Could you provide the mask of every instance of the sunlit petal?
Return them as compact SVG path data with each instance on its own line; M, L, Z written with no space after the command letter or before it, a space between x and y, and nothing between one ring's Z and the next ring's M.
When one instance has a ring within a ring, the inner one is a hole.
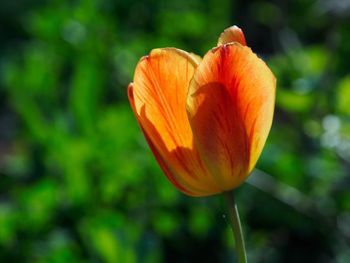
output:
M230 44L220 46L208 52L197 69L190 86L187 101L188 114L195 140L201 156L212 173L219 178L222 188L226 190L236 187L247 177L255 164L262 150L272 123L275 95L275 78L265 63L254 54L251 49L235 42Z
M246 45L246 42L245 37L242 30L238 27L236 26L232 26L226 29L225 29L223 33L221 33L220 37L219 37L217 45L222 45L234 42L237 42L244 46Z
M188 194L196 196L209 195L219 191L219 189L200 159L196 148L194 148L193 136L186 112L186 97L190 80L193 76L199 60L188 53L174 48L167 48L165 49L155 49L147 56L141 59L136 68L134 76L134 83L129 89L129 96L133 108L139 123L151 148L164 172L173 184L181 191Z

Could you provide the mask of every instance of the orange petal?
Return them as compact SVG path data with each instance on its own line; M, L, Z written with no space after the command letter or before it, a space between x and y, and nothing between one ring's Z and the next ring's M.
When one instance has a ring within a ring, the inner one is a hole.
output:
M147 56L141 59L136 68L134 76L134 82L132 86L129 86L129 95L130 103L147 140L159 164L166 175L173 184L181 191L187 194L195 196L200 196L209 195L218 192L219 190L208 171L203 165L197 151L193 146L193 135L189 123L186 111L186 97L188 90L189 83L197 66L197 62L189 53L173 48L167 48L163 49L155 49Z
M252 170L262 150L271 126L273 114L275 97L275 78L270 70L263 61L256 56L249 48L236 43L233 43L217 47L206 54L196 71L190 86L187 101L187 108L192 129L200 154L210 170L218 179L222 183L221 187L225 190L229 190L238 186Z
M217 46L218 46L234 42L237 42L244 46L246 46L246 42L245 37L243 32L239 27L235 26L232 26L224 30L223 34L222 32L218 40Z
M194 53L189 53L194 61L195 61L198 66L199 64L202 60L202 58L198 55Z
M189 195L193 195L193 193L186 189L181 185L177 182L165 161L156 148L152 142L146 131L142 128L142 126L139 121L139 123L146 139L149 145L151 150L160 166L162 170L171 183L175 186L181 191ZM130 83L128 87L128 96L130 104L136 116L138 116L136 113L134 98L133 91L133 83ZM139 118L136 119L139 120Z

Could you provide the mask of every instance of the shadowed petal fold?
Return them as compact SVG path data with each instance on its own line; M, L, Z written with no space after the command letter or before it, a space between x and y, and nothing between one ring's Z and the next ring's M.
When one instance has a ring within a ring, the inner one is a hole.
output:
M196 145L202 158L211 172L216 176L222 190L229 190L238 186L249 174L255 165L265 143L272 121L275 96L275 78L265 63L254 54L251 49L236 42L217 47L207 53L198 67L191 82L187 99L187 110Z
M200 159L197 149L194 148L193 136L186 112L186 97L188 90L189 83L192 78L200 59L186 52L173 48L165 48L163 49L155 49L149 55L142 58L138 64L135 71L133 84L129 86L129 99L142 130L156 158L162 169L171 182L181 191L189 195L198 196L210 195L220 191L209 172Z

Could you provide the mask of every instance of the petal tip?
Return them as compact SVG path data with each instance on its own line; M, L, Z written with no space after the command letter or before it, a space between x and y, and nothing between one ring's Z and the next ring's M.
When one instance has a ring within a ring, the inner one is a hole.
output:
M139 61L140 62L145 61L143 60L148 60L150 55L148 54L149 55L142 56Z
M242 30L238 26L234 25L226 29L222 32L220 36L217 44L218 46L233 42L237 42L244 46L246 46L246 42L244 34Z
M136 111L134 96L133 83L134 82L130 82L127 89L127 93L130 105L135 115L137 116Z
M127 92L129 99L133 99L131 100L135 99L133 97L133 82L130 82L127 88Z

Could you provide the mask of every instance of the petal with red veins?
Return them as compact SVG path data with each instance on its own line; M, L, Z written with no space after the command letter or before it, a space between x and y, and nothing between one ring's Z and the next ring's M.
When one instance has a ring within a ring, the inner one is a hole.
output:
M213 175L220 184L222 190L230 190L240 185L253 169L265 143L271 126L273 116L275 96L275 77L265 63L254 54L251 49L235 42L217 47L207 53L198 67L191 82L187 99L187 110L195 142L200 155Z

